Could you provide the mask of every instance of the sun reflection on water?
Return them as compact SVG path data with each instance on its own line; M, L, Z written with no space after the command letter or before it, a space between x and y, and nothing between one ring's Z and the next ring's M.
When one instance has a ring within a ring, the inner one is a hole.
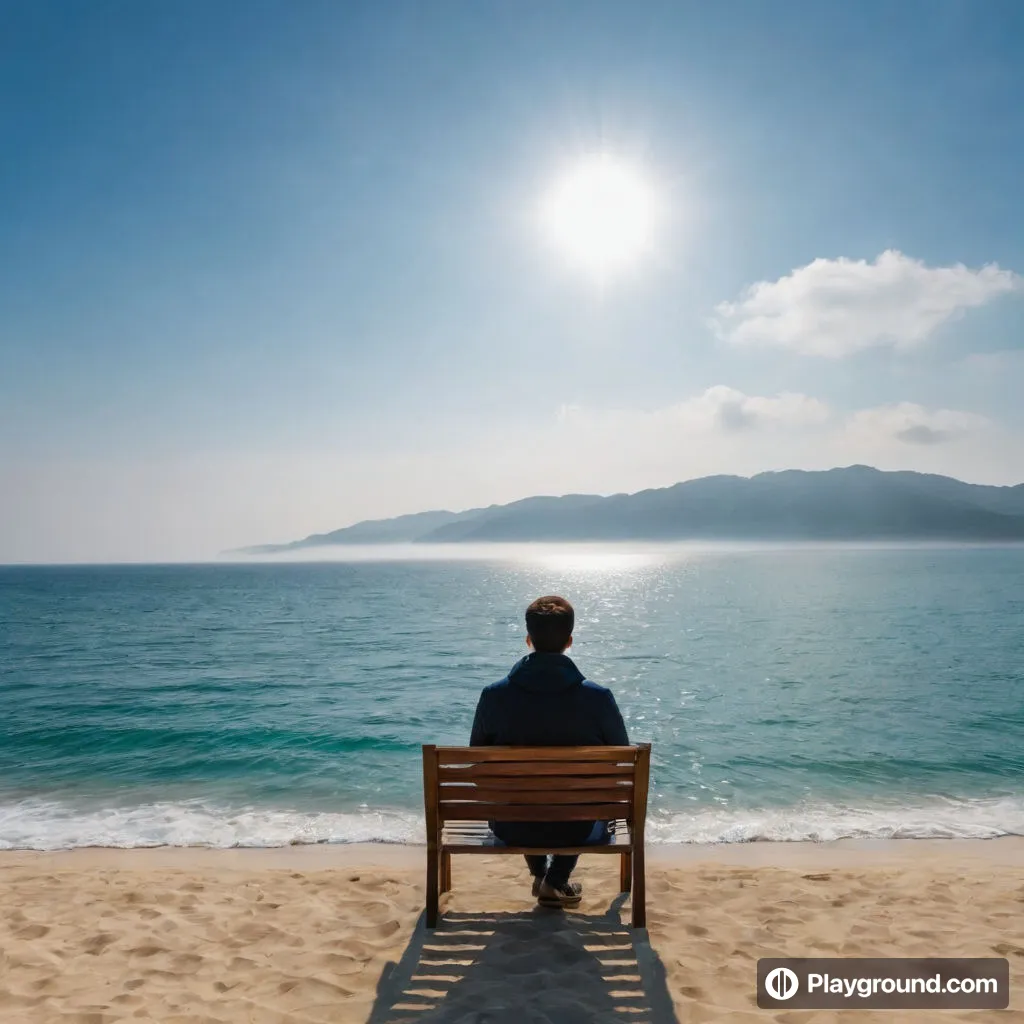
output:
M532 549L525 556L528 562L556 572L589 573L614 573L635 571L649 568L664 557L653 551L631 550L612 550L606 547L576 548L557 547Z

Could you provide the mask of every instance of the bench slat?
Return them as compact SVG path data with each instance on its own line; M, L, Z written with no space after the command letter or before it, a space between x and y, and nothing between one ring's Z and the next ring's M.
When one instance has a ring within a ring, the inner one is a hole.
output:
M461 822L444 826L441 839L441 849L450 853L517 854L538 853L537 847L508 846L501 843L485 823ZM558 852L570 854L613 853L620 854L631 847L632 839L626 821L614 818L610 823L612 835L606 843L583 846L559 848Z
M465 837L486 839L495 844L496 839L487 822L481 821L473 822L453 822L445 825L442 832L446 840L452 837ZM629 828L627 820L622 818L608 820L610 829L613 833L622 834L628 834Z
M547 779L557 776L574 776L583 777L602 776L626 779L632 779L635 773L632 766L614 763L560 762L506 762L468 765L443 765L438 768L438 779L446 781L490 777L536 777Z
M442 795L457 792L475 785L493 790L506 790L518 792L536 791L549 792L554 788L561 790L586 790L616 786L624 790L632 789L634 784L632 770L620 775L603 774L594 776L558 776L555 783L551 776L497 776L489 774L473 775L460 774L456 777L448 778L441 774L440 791Z
M480 843L466 843L460 842L444 842L441 847L445 853L464 854L517 854L524 855L535 854L539 852L537 848L508 846L499 846ZM609 854L621 855L630 847L631 843L628 837L621 837L602 844L578 847L558 847L557 853L570 855Z
M615 787L605 786L584 790L555 791L551 790L522 790L518 791L464 786L454 787L442 787L440 791L441 804L445 806L458 802L470 802L480 804L509 804L547 806L552 805L580 805L590 803L621 803L629 807L633 800L633 787Z
M492 803L480 804L441 800L438 806L441 821L527 821L531 822L605 820L621 816L624 804L619 803L543 806Z
M615 762L633 765L636 760L636 749L632 747L597 746L592 747L436 747L438 765L473 764L488 762L546 762L571 761L604 763Z

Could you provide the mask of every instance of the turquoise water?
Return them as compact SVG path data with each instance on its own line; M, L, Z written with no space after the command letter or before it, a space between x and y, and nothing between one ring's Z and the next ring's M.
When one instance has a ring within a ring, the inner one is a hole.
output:
M654 742L651 822L655 840L733 840L1024 833L1024 548L714 550L711 548L486 551L481 557L349 562L144 567L0 568L0 848L159 844L262 845L321 841L421 839L420 743L466 743L477 695L524 653L522 610L538 593L563 592L578 607L575 660L590 678L614 688L632 738Z

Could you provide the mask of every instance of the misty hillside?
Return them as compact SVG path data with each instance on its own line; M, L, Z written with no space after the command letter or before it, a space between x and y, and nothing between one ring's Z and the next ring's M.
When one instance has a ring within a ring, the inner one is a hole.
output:
M276 553L304 548L348 544L378 544L408 541L441 526L457 521L462 517L476 515L481 510L474 510L470 512L458 513L443 511L431 511L406 515L390 519L365 521L324 534L315 534L298 541L281 544L269 544L244 549L245 553L256 554Z
M909 472L883 472L864 465L818 472L794 470L760 474L753 477L715 476L688 481L664 488L611 496L579 495L528 498L511 504L457 513L437 511L361 523L287 544L245 549L250 554L278 553L313 547L350 544L575 541L762 540L936 540L991 541L1024 540L1024 484L1011 487L972 485L947 477Z

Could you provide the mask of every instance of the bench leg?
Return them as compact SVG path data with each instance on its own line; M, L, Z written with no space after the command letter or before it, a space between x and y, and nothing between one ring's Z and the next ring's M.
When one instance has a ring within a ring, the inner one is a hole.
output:
M632 918L631 923L633 928L646 928L645 885L645 862L644 849L642 841L632 854L633 868L633 881L631 898L632 908Z
M440 893L446 893L450 891L452 887L451 870L451 855L448 851L441 854L441 876Z
M438 890L439 874L438 851L436 847L428 846L427 855L426 900L426 927L431 930L437 927L439 906L439 894Z
M632 874L632 854L629 852L623 852L620 857L620 887L619 892L628 894L631 890Z

